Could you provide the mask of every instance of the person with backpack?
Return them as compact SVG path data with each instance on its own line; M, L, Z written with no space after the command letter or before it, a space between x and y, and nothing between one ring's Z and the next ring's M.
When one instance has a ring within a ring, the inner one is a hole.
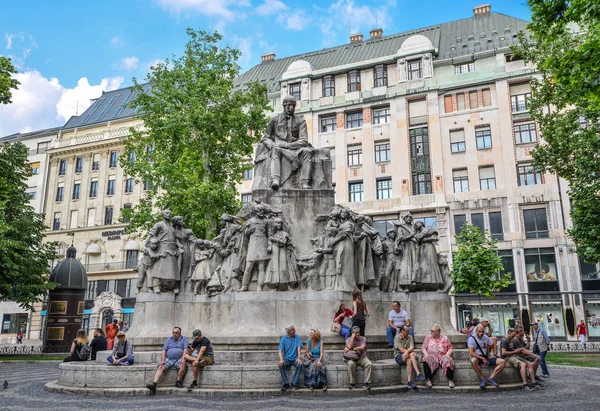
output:
M88 361L91 351L88 342L88 337L85 329L78 330L76 335L76 339L73 340L70 351L70 355L63 360L63 362L84 361Z

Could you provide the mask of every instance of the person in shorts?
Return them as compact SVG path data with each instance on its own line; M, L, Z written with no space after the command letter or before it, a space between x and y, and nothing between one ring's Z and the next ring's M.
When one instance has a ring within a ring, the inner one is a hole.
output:
M479 386L483 389L488 385L499 387L499 384L493 379L504 369L506 362L502 359L494 356L490 356L489 352L493 344L491 338L484 334L484 325L478 324L473 335L469 337L467 342L471 363L473 368L480 380ZM495 367L494 369L488 378L484 377L481 369L481 365L485 365L491 367Z
M399 326L399 330L394 339L395 362L399 365L407 364L407 378L408 382L407 384L410 388L417 389L416 385L412 380L413 369L417 374L417 381L425 381L425 377L419 371L417 360L417 356L414 350L414 342L413 338L409 333L409 328L405 325Z
M201 330L197 329L193 331L192 340L192 344L185 352L182 359L177 380L182 382L187 370L187 364L191 363L193 367L193 380L188 389L198 388L198 384L197 382L200 368L214 364L214 353L211 341L202 334Z
M512 345L514 349L522 349L518 356L533 365L533 375L530 375L530 377L535 379L539 384L542 388L541 379L537 376L537 372L540 362L540 357L529 350L530 346L530 338L527 334L527 339L524 343L524 335L525 335L523 327L515 327L516 334L512 341Z
M530 375L533 375L533 364L528 362L520 357L518 356L523 352L523 348L514 349L512 342L516 334L515 329L513 328L509 328L505 336L501 338L500 348L500 352L503 359L515 369L519 370L522 382L522 390L534 390L536 387L535 380L532 376L530 383L527 378L527 372L529 367Z
M152 393L156 393L156 387L165 370L172 368L179 368L185 351L188 347L188 342L186 337L181 335L181 327L173 327L172 334L165 342L161 354L161 360L159 364L152 383L145 385ZM178 379L175 385L178 388L183 388L182 382Z

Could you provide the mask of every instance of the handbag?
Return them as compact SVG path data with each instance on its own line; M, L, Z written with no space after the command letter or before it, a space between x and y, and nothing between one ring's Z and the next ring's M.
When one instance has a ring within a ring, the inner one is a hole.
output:
M334 333L339 333L341 330L341 325L337 322L334 321L331 326L330 330Z
M358 353L355 351L349 351L343 354L343 356L344 361L346 361L346 362L351 360L353 361L358 360Z
M353 323L351 318L349 317L344 317L342 324L344 326L349 329L353 328L352 327L352 323Z

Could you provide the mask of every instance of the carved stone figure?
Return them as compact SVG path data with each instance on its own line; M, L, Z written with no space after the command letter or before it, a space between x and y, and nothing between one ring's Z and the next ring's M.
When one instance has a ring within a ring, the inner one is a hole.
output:
M417 221L414 225L416 233L415 238L418 244L418 251L417 256L418 264L414 273L414 277L411 286L411 291L430 290L438 290L444 287L444 280L442 276L438 262L438 254L434 242L438 241L438 233L430 227L425 227L422 221Z
M326 236L323 240L322 247L318 248L315 252L322 254L322 260L319 269L319 279L325 289L332 290L336 289L336 285L337 275L336 268L338 265L340 256L339 253L340 249L339 247L334 249L335 244L334 243L338 233L338 229L334 227L328 227L324 230L326 231Z
M391 229L387 231L387 236L382 243L385 255L384 262L385 260L384 270L380 280L380 290L384 292L394 292L397 288L400 265L401 260L399 251L396 247L396 229Z
M269 222L266 217L265 208L262 204L258 204L255 209L255 216L246 222L244 230L242 252L245 257L245 266L242 283L242 288L238 291L248 291L248 287L251 280L253 268L258 264L258 284L257 291L262 291L265 277L266 265L270 259L270 253L268 252L270 231Z
M417 242L415 238L416 233L413 224L413 217L408 211L403 217L403 222L398 226L396 242L396 246L402 257L398 279L398 288L407 290L411 284L413 276L413 269L417 262Z
M172 291L176 294L179 293L180 281L180 257L183 253L183 249L182 245L177 238L174 227L170 224L171 216L171 211L167 209L162 211L163 221L155 224L149 233L144 245L149 245L150 239L155 238L159 241L159 247L158 252L161 258L150 268L152 280L153 291L159 293L162 291Z
M337 237L333 240L334 252L338 257L336 264L336 290L351 292L356 287L355 260L355 224L351 219L350 212L344 208L340 212L340 223Z
M151 238L147 245L144 249L142 257L135 270L138 272L138 278L137 289L139 293L142 289L145 290L148 288L148 285L152 286L152 279L147 275L150 268L158 261L161 256L158 252L158 249L160 244L157 238ZM162 256L166 258L166 254Z
M221 221L224 227L219 251L218 252L222 260L220 271L221 277L225 282L223 292L231 290L237 290L241 279L240 276L243 273L239 254L242 244L243 231L241 222L237 217L227 214L222 214Z
M405 82L407 79L406 67L405 60L404 58L400 58L397 63L398 77L398 81L401 82Z
M448 259L447 258L447 254L438 253L438 266L439 264L441 274L445 284L445 287L440 290L440 292L446 292L451 288L452 284L451 271L449 267Z
M190 277L191 289L194 294L200 294L205 292L206 286L211 278L211 259L214 251L210 246L210 242L205 240L197 240L195 246L193 272L192 276Z
M176 237L182 246L183 250L180 260L180 278L181 280L180 289L184 291L186 286L185 282L191 273L191 268L194 251L194 247L196 240L196 238L192 230L183 228L183 218L180 216L174 216L172 221Z
M264 284L278 290L293 289L298 283L298 276L297 265L289 234L284 230L283 221L279 218L273 219L273 232L268 238L269 245L267 250L271 255L269 262L267 266Z
M371 245L371 240L370 235L374 234L370 230L374 230L376 235L378 234L376 230L366 224L364 215L357 215L356 220L355 234L356 244L355 243L356 256L355 260L356 266L355 270L356 276L356 283L359 288L363 288L369 285L369 284L374 285L375 279L375 273L373 261L373 251Z
M265 134L256 149L255 162L255 182L253 186L253 190L261 185L262 180L269 180L269 186L275 191L287 182L290 188L310 189L311 170L312 158L314 149L309 142L306 122L303 116L295 114L296 100L293 96L285 96L283 100L284 112L272 118L268 124ZM295 173L299 173L299 183L294 179Z

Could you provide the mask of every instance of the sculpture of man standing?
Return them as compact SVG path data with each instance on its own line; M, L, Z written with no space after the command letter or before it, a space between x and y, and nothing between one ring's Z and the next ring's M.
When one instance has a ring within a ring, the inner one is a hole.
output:
M270 233L269 221L266 217L265 207L260 203L255 210L255 216L249 219L245 224L244 237L244 242L242 254L245 252L245 266L242 283L241 292L248 291L248 287L251 280L253 270L255 265L258 265L259 274L258 275L258 284L257 291L262 291L262 287L264 283L265 277L266 266L271 257L268 250L269 246L268 240Z
M274 190L279 189L299 168L300 189L311 189L310 183L311 175L311 163L314 150L308 140L307 124L303 116L295 114L296 100L293 96L286 96L283 100L283 113L272 118L268 124L265 134L257 148L255 162L257 164L255 182L266 178L266 173L270 171L270 187ZM269 164L264 162L270 158L270 169L264 166L259 168L259 164ZM297 183L290 186L298 187Z
M170 223L172 212L168 209L164 209L162 213L163 221L156 223L149 232L148 237L145 242L145 246L148 246L151 239L156 238L160 243L158 252L161 256L158 262L153 265L151 269L152 284L154 292L160 292L161 290L172 291L176 294L179 292L180 282L180 257L183 253L183 247L177 238L174 227Z
M415 238L416 232L413 223L413 217L408 211L403 217L403 223L398 226L396 241L396 246L402 257L397 287L407 290L413 281L413 271L417 261L417 241Z

